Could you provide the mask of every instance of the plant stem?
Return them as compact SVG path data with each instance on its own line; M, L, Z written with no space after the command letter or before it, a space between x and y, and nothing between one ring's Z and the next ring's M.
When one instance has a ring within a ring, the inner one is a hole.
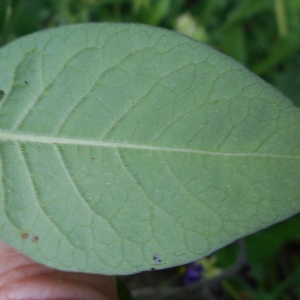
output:
M274 4L276 20L277 20L277 24L279 35L280 37L284 37L287 35L288 31L286 18L285 9L285 5L283 0L275 0Z
M12 13L12 0L6 0L5 16L4 20L2 36L0 43L0 46L5 45L8 41L9 37L10 25L10 21Z

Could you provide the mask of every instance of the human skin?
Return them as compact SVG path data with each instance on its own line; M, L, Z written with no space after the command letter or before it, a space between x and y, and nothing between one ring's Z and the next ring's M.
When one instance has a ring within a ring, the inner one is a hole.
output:
M89 300L117 300L116 278L113 276L109 276L81 273L66 272L53 269L39 264L26 257L0 240L0 299L3 300Z

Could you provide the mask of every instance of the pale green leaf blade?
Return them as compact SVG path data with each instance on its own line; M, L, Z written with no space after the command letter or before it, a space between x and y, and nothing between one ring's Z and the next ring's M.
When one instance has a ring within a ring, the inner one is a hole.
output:
M0 49L0 142L1 164L0 201L0 237L7 243L39 262L59 269L109 274L127 274L154 268L163 268L183 264L206 255L237 239L294 215L300 211L300 111L284 96L235 61L196 41L174 32L142 25L122 24L85 24L44 31L18 40Z

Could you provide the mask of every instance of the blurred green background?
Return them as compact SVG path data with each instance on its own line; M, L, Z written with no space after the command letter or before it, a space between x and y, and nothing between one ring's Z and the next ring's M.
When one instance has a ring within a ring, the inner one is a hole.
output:
M3 45L21 36L40 30L72 23L89 22L128 22L143 23L163 27L181 32L208 44L222 52L238 60L248 68L279 89L295 103L295 105L300 106L300 0L131 0L0 0L0 45ZM246 238L246 243L250 262L252 267L247 276L229 280L223 283L224 292L219 299L300 299L300 216L298 215L288 220ZM211 274L232 264L237 254L237 249L235 243L215 253L206 267L206 274ZM185 275L183 270L178 268L172 271L176 279L172 281L168 277L162 284L166 285L180 284L180 278ZM144 287L140 279L139 286ZM138 299L147 299L146 296ZM126 279L130 286L130 280Z

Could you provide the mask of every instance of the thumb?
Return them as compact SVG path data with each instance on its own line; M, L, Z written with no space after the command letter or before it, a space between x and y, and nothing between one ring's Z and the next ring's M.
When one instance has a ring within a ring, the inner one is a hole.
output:
M99 275L82 273L68 272L56 270L39 264L10 247L0 240L0 299L23 300L56 300L60 299L69 300L117 300L116 278L112 276Z

